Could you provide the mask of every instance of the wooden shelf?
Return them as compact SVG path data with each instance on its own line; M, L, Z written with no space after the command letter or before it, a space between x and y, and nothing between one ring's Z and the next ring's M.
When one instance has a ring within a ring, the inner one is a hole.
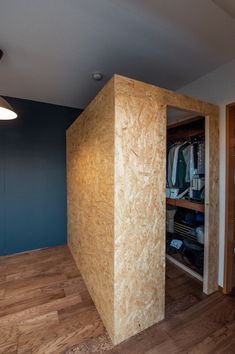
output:
M167 137L168 141L174 140L183 139L186 137L194 137L198 135L204 135L205 133L205 121L204 117L199 117L196 118L198 119L191 120L188 122L186 121L170 125L167 130Z
M204 210L204 204L202 204L194 202L184 199L174 199L166 198L166 201L167 205L177 206L180 207L193 210L195 211L202 212L203 214Z

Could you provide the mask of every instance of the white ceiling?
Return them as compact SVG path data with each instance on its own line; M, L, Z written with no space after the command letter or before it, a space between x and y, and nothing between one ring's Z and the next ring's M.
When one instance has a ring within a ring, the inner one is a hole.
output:
M233 0L211 0L221 8L229 15L235 19L235 1Z
M0 0L0 47L5 53L0 65L0 95L5 95L83 108L111 76L117 73L175 90L235 58L235 20L211 0ZM104 80L98 84L90 79L91 72L96 70L104 72Z

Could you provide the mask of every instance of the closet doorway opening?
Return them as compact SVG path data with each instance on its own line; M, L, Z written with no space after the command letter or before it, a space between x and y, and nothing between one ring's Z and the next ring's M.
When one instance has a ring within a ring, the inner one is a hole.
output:
M169 107L167 109L167 140L166 187L166 317L175 312L185 308L205 297L203 293L203 285L207 264L205 254L205 240L206 236L205 223L205 200L207 184L206 181L206 142L205 117L195 112Z

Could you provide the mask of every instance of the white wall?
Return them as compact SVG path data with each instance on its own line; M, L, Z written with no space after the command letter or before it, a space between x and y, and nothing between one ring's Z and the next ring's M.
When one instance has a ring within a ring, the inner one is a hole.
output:
M219 235L219 285L223 286L224 250L224 240L225 218L225 115L226 117L225 110L226 105L235 101L235 59L233 61L204 76L177 91L194 97L203 100L219 105L220 109L220 185L220 212Z

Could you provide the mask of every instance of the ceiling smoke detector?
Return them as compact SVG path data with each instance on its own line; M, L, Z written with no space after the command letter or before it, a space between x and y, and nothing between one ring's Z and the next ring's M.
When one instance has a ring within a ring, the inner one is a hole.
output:
M93 80L97 81L101 81L103 78L103 74L100 72L93 72L91 76Z

